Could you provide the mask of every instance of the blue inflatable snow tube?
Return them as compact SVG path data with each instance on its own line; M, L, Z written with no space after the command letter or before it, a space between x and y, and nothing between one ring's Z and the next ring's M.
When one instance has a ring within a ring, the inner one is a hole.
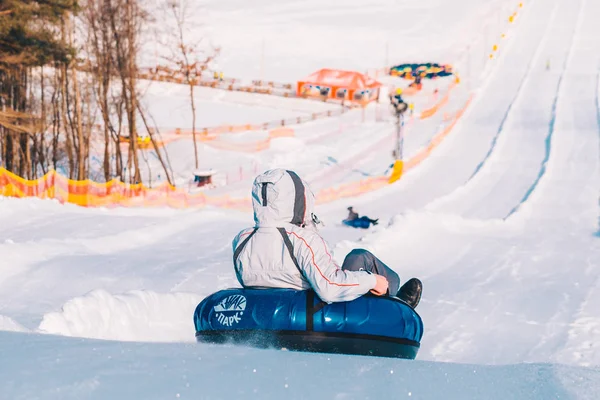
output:
M234 342L259 347L285 348L291 350L380 356L412 359L416 358L423 332L423 322L419 315L408 305L397 298L366 295L352 301L327 304L321 301L312 290L300 291L289 289L227 289L210 295L197 306L194 316L197 340L201 342L221 343Z
M365 217L361 217L353 220L344 220L341 222L345 225L350 226L356 228L367 229L369 228L371 223L369 219Z

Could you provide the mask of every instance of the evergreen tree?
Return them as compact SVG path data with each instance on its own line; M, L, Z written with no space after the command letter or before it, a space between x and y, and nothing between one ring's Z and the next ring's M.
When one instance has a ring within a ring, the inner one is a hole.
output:
M14 67L18 68L45 65L52 62L67 63L73 58L74 50L65 43L60 33L60 28L68 14L76 12L77 8L77 0L1 0L0 5L0 65L5 69Z
M44 146L35 135L39 132L40 124L33 123L33 94L32 77L34 68L50 64L56 67L69 64L74 57L74 49L65 41L64 28L64 21L77 11L77 0L0 0L0 165L22 176L32 177L36 173L37 146ZM32 144L34 153L32 157Z

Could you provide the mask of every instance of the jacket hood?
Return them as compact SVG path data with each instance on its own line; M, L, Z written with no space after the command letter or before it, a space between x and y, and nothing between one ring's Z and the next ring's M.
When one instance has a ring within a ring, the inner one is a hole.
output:
M312 223L312 217L314 209L315 198L307 183L300 178L295 172L283 169L273 169L265 172L255 178L252 191L252 202L256 227L281 227L285 222L302 227Z

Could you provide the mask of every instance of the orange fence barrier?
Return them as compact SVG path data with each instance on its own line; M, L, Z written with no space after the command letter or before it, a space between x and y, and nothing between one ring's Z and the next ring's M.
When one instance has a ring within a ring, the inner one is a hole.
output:
M350 182L333 188L325 188L319 191L316 195L317 204L324 204L344 198L353 197L370 192L374 191L388 185L389 178L385 176L380 176L378 177L373 177L354 182Z
M309 115L271 121L259 124L222 125L214 127L203 127L196 130L199 140L204 141L210 141L216 139L218 135L233 133L240 133L252 131L267 130L274 128L300 124L326 118L340 116L352 108L363 106L355 104L347 104L337 109L330 110L314 113ZM180 73L164 67L158 67L156 68L140 70L140 78L177 83L185 83L185 77L179 75ZM431 117L448 102L450 91L458 84L455 80L449 87L447 92L442 99L431 107L422 111L419 118L424 119ZM289 89L292 84L283 84L274 82L252 81L252 85L266 85L272 88L282 88ZM142 149L154 148L149 139L145 137L138 137L138 146ZM192 135L191 129L186 129L176 128L165 134L188 135ZM160 147L177 139L171 138L163 141L157 141L157 146ZM260 151L260 149L268 148L268 144L261 144L257 149L251 151ZM235 79L228 79L221 81L232 84L239 81ZM126 137L122 137L122 143L128 143L129 139ZM213 83L204 85L213 87ZM100 124L96 127L100 130Z
M249 210L251 203L250 198L233 198L229 196L211 196L204 193L192 194L183 189L176 188L166 183L154 188L148 188L141 184L129 185L116 180L105 183L97 183L89 180L81 181L73 181L53 171L36 180L26 180L0 167L0 195L11 197L33 197L55 199L62 203L70 203L86 207L113 207L117 206L134 207L161 207L184 208L210 206L232 209ZM430 155L433 150L448 136L472 100L472 94L462 109L456 113L451 123L435 136L428 145L404 163L398 161L392 173L393 180L385 176L374 177L355 182L350 182L336 187L322 189L317 194L317 203L322 204L348 197L352 197L376 190L393 182L401 177L402 173L414 168ZM294 135L293 131L284 129L272 132L270 138ZM400 176L395 172L401 167Z
M200 86L226 90L262 94L275 95L283 97L296 97L294 85L288 83L266 82L255 80L248 84L239 79L204 76L200 73L195 79L193 78L190 82L195 86ZM158 66L154 68L141 68L138 72L138 79L181 84L188 84L187 79L181 71L174 70L163 66Z
M275 120L259 124L227 125L223 125L215 127L201 128L197 130L197 133L204 135L206 137L215 137L218 135L232 133L239 133L251 131L266 130L300 124L330 117L340 116L350 110L346 107L342 108L339 108L320 112L312 113L308 115ZM191 129L185 129L177 128L171 132L180 135L191 135L192 133Z
M114 180L103 184L90 181L73 181L53 171L36 180L25 180L0 167L0 195L19 198L34 197L45 199L55 199L62 203L69 203L85 207L159 207L188 208L208 206L231 209L246 210L252 206L250 197L240 198L233 198L229 196L211 196L204 193L191 194L186 191L164 184L158 187L150 189L141 184L133 185L127 184ZM386 177L376 177L331 188L324 189L318 192L317 199L319 204L325 203L346 197L356 196L379 188L388 184Z
M443 107L448 103L451 92L458 84L455 80L448 88L447 92L445 94L439 101L429 108L422 111L419 116L420 120L426 119L434 115Z
M70 203L85 207L161 207L184 208L210 206L231 209L249 210L252 201L249 197L235 198L226 195L218 196L210 196L203 192L193 194L165 183L155 188L148 188L142 184L126 184L117 180L104 183L97 183L89 180L79 181L71 180L53 171L36 180L26 180L0 167L0 196L23 198L34 197L45 199L55 199L62 203ZM423 148L407 161L396 161L390 177L382 176L368 178L360 181L347 183L336 187L322 189L317 194L317 203L321 204L374 191L394 182L401 178L402 174L416 167L432 153L453 129L473 99L472 93L464 105L453 117L450 123L443 129ZM205 140L214 143L217 134L248 131L260 126L265 130L316 119L320 112L308 117L299 117L260 125L247 125L206 128L200 131ZM421 120L435 113L448 102L450 92L458 83L458 78L452 85L444 97L437 104L421 113ZM268 140L277 137L293 136L293 130L284 129L271 131ZM287 86L268 82L269 87L288 90ZM325 112L327 116L340 115L344 110L330 111ZM489 58L494 59L493 54L499 50L495 43ZM253 143L254 151L264 145ZM509 22L514 22L516 12L509 17ZM168 76L157 80L180 79ZM216 85L224 81L213 81L210 86ZM143 145L149 146L149 142L142 140ZM265 82L252 82L260 86ZM177 134L185 134L180 130L176 130ZM523 3L519 3L519 8L523 8ZM231 87L235 83L229 80Z
M200 128L196 130L197 140L201 141L218 148L226 148L221 146L228 146L224 145L216 144L216 140L220 135L232 133L239 133L266 130L286 130L288 126L304 123L330 117L339 116L348 111L348 108L329 110L303 116L295 117L273 121L261 124L228 125L206 128ZM192 137L192 129L187 129L176 128L173 130L165 132L163 140L155 140L159 148L169 143L184 137ZM140 149L152 149L153 147L149 137L138 137L138 145ZM122 137L121 142L126 145L130 140L126 137ZM239 145L243 147L240 151L245 151L249 146ZM260 147L268 148L268 142L265 147L262 145L257 145ZM235 146L228 148L231 150L236 150ZM261 150L252 150L256 152ZM293 130L289 129L293 134Z
M313 98L311 97L298 96L296 92L296 84L257 80L253 80L249 83L240 79L219 77L219 74L211 76L203 76L202 71L197 71L197 78L192 78L191 83L195 86L199 86L230 91L236 91L250 93L271 95L289 98L307 98L311 100L322 101L320 97ZM153 68L139 68L137 77L140 79L180 84L189 84L183 72L162 66L158 66ZM359 107L365 105L360 102L347 104L353 107ZM327 99L328 102L341 103L341 99Z
M382 176L369 178L356 182L352 182L333 188L327 188L318 192L317 196L317 204L328 203L342 198L353 197L379 189L400 179L402 175L419 164L430 155L433 150L445 139L455 126L458 121L462 116L472 99L472 94L463 107L455 115L451 123L438 133L434 137L427 146L418 152L406 162L401 161L397 161L393 168L391 177Z
M196 130L197 140L204 142L213 147L235 151L248 152L255 152L264 150L268 148L274 131L287 132L292 132L292 134L286 136L293 136L293 129L286 128L291 125L295 125L331 117L340 116L347 112L350 108L339 108L341 109L328 110L307 115L272 121L261 124L225 125L214 127L200 128ZM227 134L241 133L262 130L272 130L269 138L262 141L251 144L229 144L216 141L220 135ZM173 130L165 132L162 139L156 139L155 142L158 148L162 148L167 144L185 137L192 137L192 129L186 129L176 128ZM139 149L153 149L154 147L149 136L138 136L137 143ZM129 141L129 137L121 136L120 141L122 145L128 145Z
M182 189L176 188L165 183L155 188L148 188L141 184L129 185L116 180L105 183L97 183L89 180L81 181L73 181L53 171L36 180L26 180L0 167L0 195L11 197L36 197L44 199L55 199L62 203L70 203L85 207L113 207L117 206L134 207L164 207L183 208L209 206L234 209L247 209L250 204L249 198L232 198L228 196L209 196L204 193L191 194Z
M462 116L470 103L472 101L473 95L470 95L465 105L455 115L451 122L443 129L439 133L435 135L428 145L404 163L404 170L405 172L415 167L431 154L431 153L445 138L452 130L458 121Z
M254 142L246 143L238 143L219 140L208 141L206 144L217 149L241 152L259 152L267 149L270 147L272 139L284 137L294 137L294 130L290 128L278 128L269 132L269 136L265 139Z
M434 149L438 146L453 129L468 107L472 100L474 94L471 94L464 105L452 118L451 122L432 138L428 145L421 149L407 161L401 160L396 160L392 169L392 173L389 179L389 183L393 183L401 178L404 174L418 165L429 156Z

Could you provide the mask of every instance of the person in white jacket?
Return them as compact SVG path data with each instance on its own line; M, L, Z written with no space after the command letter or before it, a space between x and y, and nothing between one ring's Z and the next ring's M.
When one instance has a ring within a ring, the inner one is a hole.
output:
M295 172L282 169L272 169L256 177L252 191L255 227L242 230L233 241L233 261L237 278L242 287L265 288L289 288L298 290L313 289L321 300L327 303L353 300L369 292L378 295L397 295L414 308L419 303L421 292L421 282L413 278L399 289L400 280L397 274L365 249L354 249L346 258L341 268L332 260L331 253L316 227L320 222L314 213L315 197L307 184Z

